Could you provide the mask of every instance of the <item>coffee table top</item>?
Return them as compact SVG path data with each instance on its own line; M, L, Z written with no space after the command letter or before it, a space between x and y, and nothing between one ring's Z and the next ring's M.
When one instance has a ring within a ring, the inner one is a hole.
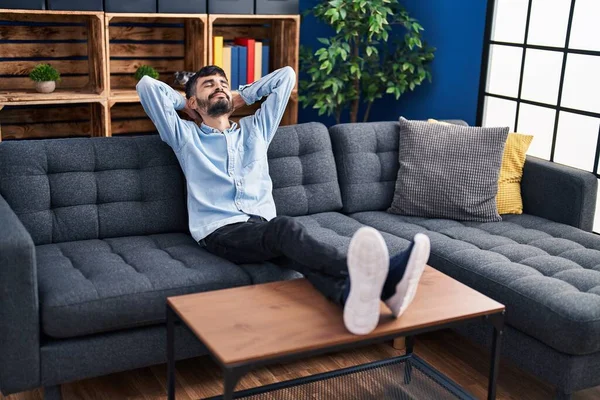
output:
M394 318L389 309L382 302L379 326L371 333L363 336L352 335L344 326L341 308L324 297L305 278L173 297L166 299L171 307L195 334L224 365L229 365L272 358L380 337L416 330L442 324L502 312L504 306L446 275L428 266L425 270L413 303L399 319Z

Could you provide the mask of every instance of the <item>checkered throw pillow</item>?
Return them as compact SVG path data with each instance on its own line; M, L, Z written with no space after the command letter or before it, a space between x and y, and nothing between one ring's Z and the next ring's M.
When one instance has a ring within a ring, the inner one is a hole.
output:
M399 168L393 201L388 213L435 218L444 218L465 221L491 222L502 220L497 211L496 201L499 174L503 152L509 129L509 127L489 128L431 124L424 121L410 121L400 117Z

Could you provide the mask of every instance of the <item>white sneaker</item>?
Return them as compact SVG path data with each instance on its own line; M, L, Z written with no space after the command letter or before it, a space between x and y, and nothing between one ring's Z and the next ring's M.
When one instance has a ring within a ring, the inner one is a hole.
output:
M379 322L381 297L383 286L387 276L389 265L389 256L387 247L382 236L376 229L369 227L362 227L353 235L348 251L347 260L350 282L350 291L344 307L344 322L347 329L352 333L358 335L364 335L373 331Z
M394 295L385 301L386 304L397 318L401 316L412 302L416 294L419 282L422 275L430 254L430 240L426 235L419 233L414 236L414 245L410 254L404 274L402 278L396 286L396 290Z

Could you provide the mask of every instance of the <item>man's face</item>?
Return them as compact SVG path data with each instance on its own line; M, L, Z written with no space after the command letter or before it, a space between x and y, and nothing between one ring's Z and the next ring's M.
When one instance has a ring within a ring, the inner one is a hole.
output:
M202 77L198 80L196 88L196 98L199 110L202 113L207 114L211 117L218 117L224 115L229 115L234 111L232 97L228 81L225 77L218 75L212 75L210 76Z

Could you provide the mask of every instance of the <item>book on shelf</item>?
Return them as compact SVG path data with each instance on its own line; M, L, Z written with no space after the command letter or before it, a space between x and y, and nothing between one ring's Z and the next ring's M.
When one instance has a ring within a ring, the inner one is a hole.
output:
M254 78L253 82L258 80L263 76L262 73L262 46L263 46L262 42L256 40L255 45L255 53L254 74Z
M256 40L251 38L236 38L234 42L238 45L242 46L246 48L247 61L246 72L246 83L250 83L254 82L255 78L255 46Z
M238 79L239 85L245 85L249 83L247 78L248 76L247 72L248 70L248 52L246 46L238 46L239 56L238 58L239 62L238 75Z
M238 79L239 73L239 46L231 46L231 73L228 77L230 84L231 90L238 90L240 84Z
M221 66L230 82L231 90L238 90L239 86L251 83L256 81L269 73L269 47L268 42L262 42L247 38L237 38L236 40L223 43L222 48L219 53L221 54L221 65L217 64L217 58L213 60L214 64ZM215 46L215 55L218 53ZM243 42L245 44L235 44Z
M223 37L221 36L214 36L213 39L213 59L212 61L213 65L219 66L219 67L223 68Z
M224 45L222 51L223 65L222 69L224 70L225 74L228 78L229 80L232 75L231 71L232 69L232 46L226 45Z
M267 75L270 71L269 70L269 45L265 43L263 43L262 48L262 76L263 76Z

